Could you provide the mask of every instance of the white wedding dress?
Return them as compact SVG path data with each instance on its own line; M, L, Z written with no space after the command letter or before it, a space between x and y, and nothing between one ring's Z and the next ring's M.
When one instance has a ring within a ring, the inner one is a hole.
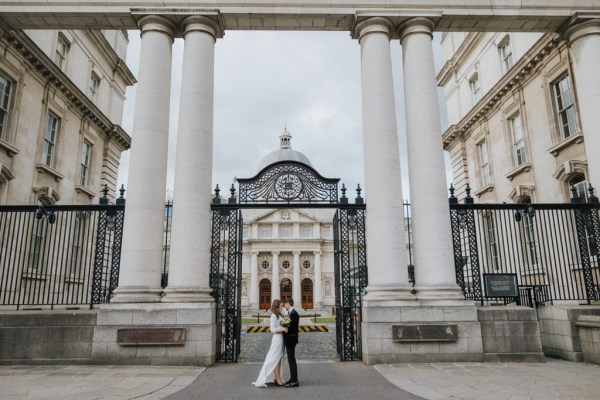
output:
M253 384L257 387L267 387L266 383L268 380L272 381L273 372L278 363L282 360L284 353L284 344L283 335L274 333L276 329L280 327L280 324L278 319L273 313L270 318L270 330L272 335L272 339L270 347L257 379Z

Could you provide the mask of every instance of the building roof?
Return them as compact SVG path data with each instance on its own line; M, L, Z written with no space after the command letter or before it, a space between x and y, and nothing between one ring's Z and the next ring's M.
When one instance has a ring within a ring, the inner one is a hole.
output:
M300 162L312 167L310 160L302 153L291 148L291 135L285 128L283 132L280 136L280 147L279 149L269 153L263 158L258 167L258 171L260 171L269 165L281 161L295 161Z

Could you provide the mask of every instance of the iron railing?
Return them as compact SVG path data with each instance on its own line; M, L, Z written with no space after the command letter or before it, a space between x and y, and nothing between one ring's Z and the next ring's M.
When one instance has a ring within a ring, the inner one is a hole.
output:
M76 306L108 303L118 283L124 210L124 198L118 205L42 206L0 206L0 305L21 308L30 308L40 306Z
M540 303L568 300L589 303L600 298L600 277L599 262L600 226L598 217L600 206L592 193L591 202L567 204L474 204L468 195L465 204L459 204L452 195L450 201L450 210L457 284L461 287L466 299L487 303L516 303L533 307ZM519 295L513 298L494 298L484 289L483 274L516 274Z

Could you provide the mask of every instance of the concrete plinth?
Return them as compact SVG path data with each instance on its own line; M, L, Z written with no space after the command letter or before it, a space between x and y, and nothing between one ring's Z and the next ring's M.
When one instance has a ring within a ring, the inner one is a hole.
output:
M363 354L363 360L366 364L397 363L461 362L478 362L483 361L483 350L481 329L477 314L477 308L468 302L447 301L440 304L426 303L415 301L388 301L364 300L363 307L362 338ZM457 325L458 331L458 341L452 342L438 342L434 341L424 342L397 342L393 340L392 325Z
M150 304L113 304L102 306L98 312L97 324L94 330L92 354L93 364L159 365L185 365L208 366L214 363L216 351L215 309L213 301L202 303L172 303ZM185 345L117 345L117 330L124 328L185 328Z

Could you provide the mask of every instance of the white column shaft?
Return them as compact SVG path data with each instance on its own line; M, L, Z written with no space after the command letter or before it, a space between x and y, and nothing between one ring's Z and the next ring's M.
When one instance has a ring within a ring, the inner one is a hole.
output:
M600 188L600 158L596 153L600 147L600 77L598 73L600 64L600 19L595 19L574 26L567 30L567 36L570 42L570 48L573 61L574 82L576 87L581 126L585 139L585 145L587 156L589 181L596 188Z
M171 71L171 50L173 39L173 29L165 18L157 17L145 17L140 21L141 37L141 47L129 169L127 200L127 210L125 214L119 286L112 302L134 303L139 302L159 302L161 294L161 275L163 264L163 244L169 115Z
M417 298L455 299L460 297L455 275L448 202L446 191L446 175L441 137L441 132L432 45L432 22L424 18L415 18L402 27L401 42L403 51L404 93L406 116L411 205Z
M300 270L300 252L294 252L293 255L293 298L295 303L299 306L301 306L301 293Z
M322 299L322 295L321 258L321 251L314 251L314 264L315 262L314 269L315 277L313 298L314 308L321 308L323 303Z
M249 303L251 307L257 307L258 309L259 303L259 294L258 271L258 252L251 252L251 271L250 289L249 293L250 293Z
M366 234L369 283L368 294L371 298L397 296L410 298L407 271L400 162L390 47L391 24L386 18L370 18L357 26L361 48L362 106L365 185L368 198L367 205Z
M279 266L279 257L278 259L279 254L277 251L272 253L273 258L272 273L272 296L271 301L276 299L280 299L280 289Z
M185 32L184 58L183 62L174 190L172 235L171 240L169 281L163 301L193 301L210 300L209 276L210 272L211 222L212 151L213 147L214 47L216 31L207 18L193 16L184 22Z

